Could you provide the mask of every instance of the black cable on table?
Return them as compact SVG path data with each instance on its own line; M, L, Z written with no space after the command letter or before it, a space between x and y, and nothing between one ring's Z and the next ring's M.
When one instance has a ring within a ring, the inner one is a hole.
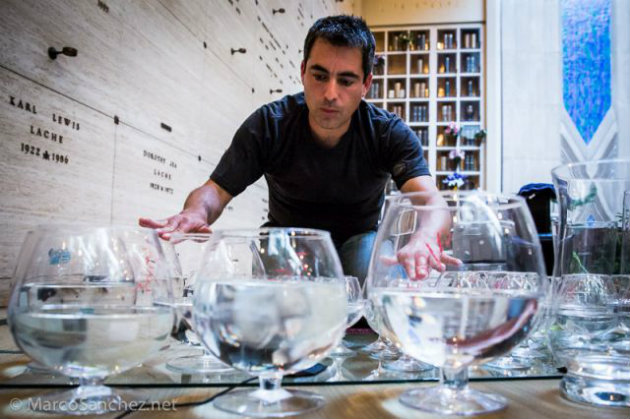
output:
M212 402L215 399L233 390L238 387L245 385L252 381L257 379L259 377L251 377L241 382L228 387L225 389L203 400L183 403L178 403L172 406L173 410L174 409L185 407L196 406L201 405ZM121 419L134 412L138 410L129 409L114 418L116 419Z

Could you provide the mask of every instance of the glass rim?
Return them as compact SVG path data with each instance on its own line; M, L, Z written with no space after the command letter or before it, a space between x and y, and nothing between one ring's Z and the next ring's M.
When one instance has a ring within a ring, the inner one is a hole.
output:
M438 191L437 194L444 198L453 197L453 201L460 201L459 197L466 198L477 196L485 197L491 199L504 199L509 201L507 203L491 202L487 203L493 208L503 210L512 209L527 205L524 197L515 194L495 193L481 190L465 191L450 191ZM438 210L449 211L456 210L459 206L447 205L448 206L405 203L405 207L424 210ZM428 197L434 195L434 192L422 191L420 192L410 192L387 196L386 199L391 200L418 197ZM463 202L468 201L465 198Z
M552 177L567 180L567 179L574 180L593 180L598 179L612 181L628 181L628 179L621 177L608 178L608 179L596 177L592 178L580 176L579 177L571 176L564 176L560 173L578 167L584 167L608 164L617 164L628 165L630 168L630 159L624 158L618 158L616 159L608 159L585 161L574 162L562 164L555 167L551 170Z
M314 238L325 237L330 238L330 232L326 230L310 228L294 227L265 227L259 228L218 229L214 230L210 233L189 233L177 232L171 233L171 240L176 239L203 239L208 240L214 236L231 237L255 237L268 236L272 233L288 233L293 238Z
M59 230L57 231L82 232L101 230L120 231L156 232L155 229L132 224L98 224L62 222L54 222L52 223L41 223L28 230L28 232L50 231Z

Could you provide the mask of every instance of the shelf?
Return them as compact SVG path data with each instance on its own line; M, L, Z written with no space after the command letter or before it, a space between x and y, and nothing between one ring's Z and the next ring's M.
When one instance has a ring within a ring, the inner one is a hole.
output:
M458 170L458 173L462 175L469 176L480 176L481 172L479 171L466 171ZM455 171L453 170L449 171L436 171L435 174L439 176L442 175L442 176L446 176L451 174Z
M478 151L482 148L481 147L475 146L470 146L460 145L459 147L455 146L438 146L436 147L436 151L448 151L452 150L457 149L464 151Z
M483 43L484 39L484 24L452 24L443 25L379 28L374 31L378 53L382 58L373 81L379 83L375 89L370 89L366 101L397 114L403 119L419 139L431 171L436 177L438 189L448 188L440 182L453 171L454 163L447 155L456 148L466 153L458 168L475 168L475 170L460 170L469 179L461 189L475 189L484 186L486 148L484 144L478 145L473 136L485 126L484 68L485 64ZM460 128L460 136L456 138L444 133L453 122ZM387 97L391 91L396 92L395 97Z

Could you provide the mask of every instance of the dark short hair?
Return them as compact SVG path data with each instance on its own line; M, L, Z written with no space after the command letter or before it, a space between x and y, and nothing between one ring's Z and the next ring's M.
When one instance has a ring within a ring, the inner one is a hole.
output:
M375 47L375 40L366 23L362 18L354 16L344 15L338 15L336 16L330 16L318 19L309 30L304 43L304 62L307 61L315 41L319 38L323 39L335 46L351 47L360 49L362 54L362 68L364 72L364 80L372 71L374 59Z

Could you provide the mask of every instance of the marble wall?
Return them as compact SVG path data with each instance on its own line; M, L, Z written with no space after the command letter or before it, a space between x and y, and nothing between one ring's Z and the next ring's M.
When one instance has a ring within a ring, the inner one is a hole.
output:
M304 37L312 22L323 15L353 12L354 1L314 0L287 1L281 0L6 0L0 1L0 250L0 305L4 305L19 248L26 231L44 223L67 222L135 224L139 216L162 217L178 212L190 190L206 181L239 124L258 106L302 89L299 74ZM262 178L230 203L216 227L258 227L266 218L267 188ZM53 60L47 52L70 46L78 51L76 56L59 55Z

